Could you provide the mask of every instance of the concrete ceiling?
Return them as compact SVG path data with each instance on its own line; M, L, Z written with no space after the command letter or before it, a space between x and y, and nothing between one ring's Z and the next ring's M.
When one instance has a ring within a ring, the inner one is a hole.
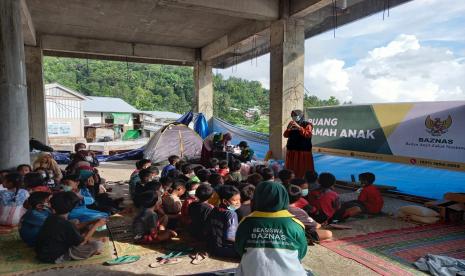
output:
M269 52L269 26L276 19L289 17L304 21L307 38L334 28L334 11L331 0L103 0L22 0L23 34L27 45L40 44L46 54L50 55L121 60L131 60L145 62L190 65L197 59L209 60L215 67L227 67L237 63ZM347 0L347 8L337 10L339 25L351 22L384 9L387 2L394 6L410 0Z

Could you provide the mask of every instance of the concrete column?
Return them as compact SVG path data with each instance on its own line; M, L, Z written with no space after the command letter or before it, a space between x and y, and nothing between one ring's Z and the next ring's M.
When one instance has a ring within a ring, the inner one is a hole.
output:
M38 47L25 46L26 72L27 89L29 121L29 136L47 144L47 122L46 113L45 94L43 78L43 59L42 50Z
M14 167L21 163L30 163L29 150L29 139L28 116L27 95L25 69L24 45L21 27L20 1L14 0L1 0L0 3L0 158L0 169L6 169Z
M212 67L209 63L202 61L196 61L194 68L194 84L195 88L194 105L194 112L203 113L211 127L211 119L213 116L213 78Z
M303 109L304 85L304 44L305 40L304 35L304 26L302 22L294 19L282 19L273 23L271 26L270 75L270 125L269 129L270 135L270 149L275 159L284 159L285 155L285 151L286 139L282 136L291 118L290 114L293 109Z

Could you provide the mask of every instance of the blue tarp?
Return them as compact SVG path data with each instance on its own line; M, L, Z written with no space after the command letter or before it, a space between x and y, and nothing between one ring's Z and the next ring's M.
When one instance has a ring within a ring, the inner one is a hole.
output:
M195 119L194 129L199 135L203 139L204 139L210 134L209 131L209 127L204 115L202 114L204 113L199 113L197 116L196 121Z
M231 133L233 138L232 143L236 145L241 141L246 141L249 145L255 152L256 157L263 160L269 148L269 138L267 134L242 129L217 118L213 118L213 132L227 132Z
M52 152L53 159L59 164L65 165L63 164L69 164L71 162L70 157L70 153L54 152Z
M338 180L351 181L351 173L357 178L358 174L365 172L373 172L376 176L376 183L384 185L395 186L399 192L436 199L441 199L446 192L465 192L465 173L456 171L416 166L405 164L366 160L348 157L335 156L324 154L314 154L315 168L317 172L330 172L335 175Z
M318 172L330 172L334 174L338 180L351 181L352 173L357 178L358 174L369 171L376 175L376 183L385 185L396 186L399 192L436 199L441 199L446 192L465 192L465 172L454 171L417 166L405 164L366 160L348 157L335 156L324 154L314 154L315 167ZM213 131L218 132L230 132L233 136L233 143L236 144L242 140L247 141L256 154L259 159L263 159L269 148L269 139L268 135L242 129L228 123L220 119L213 118Z
M99 161L100 162L121 161L126 160L139 160L143 158L143 152L145 148L145 146L143 147L126 152L109 156L105 155L97 155L96 157Z
M186 113L177 120L176 121L176 122L181 123L187 126L188 125L191 123L194 117L194 113L191 111L190 111Z

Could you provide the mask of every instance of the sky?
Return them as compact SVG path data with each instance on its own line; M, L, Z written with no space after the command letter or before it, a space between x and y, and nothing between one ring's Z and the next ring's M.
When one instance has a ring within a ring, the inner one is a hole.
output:
M465 100L465 0L415 0L391 9L389 17L385 14L384 22L382 12L336 29L335 39L332 31L305 40L305 86L307 93L326 99L333 95L342 102L365 103L435 101L456 100ZM234 76L250 80L260 81L265 88L269 88L269 53L252 61L248 61L227 69L215 69L215 73L219 73L226 77Z

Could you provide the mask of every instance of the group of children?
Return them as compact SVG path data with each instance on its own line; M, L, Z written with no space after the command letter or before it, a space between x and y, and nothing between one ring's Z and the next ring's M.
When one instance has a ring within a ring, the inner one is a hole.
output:
M191 164L175 156L169 156L169 163L161 172L146 159L139 160L129 182L129 194L138 211L132 222L132 230L135 243L156 243L172 239L178 235L177 230L183 226L196 240L205 242L206 247L211 255L228 258L242 258L238 274L252 274L241 271L249 263L268 265L267 269L284 273L296 273L304 270L299 261L305 256L307 244L332 237L331 231L321 229L322 225L338 222L361 213L375 214L380 212L383 206L382 196L374 185L375 177L372 173L359 174L359 179L363 187L357 200L342 204L334 187L337 179L330 173L307 172L304 178L295 178L293 171L284 169L278 172L263 165L252 167L246 172L242 169L244 164L239 160L229 162L212 158L207 167ZM85 150L85 145L77 144L73 160L64 173L52 182L40 172L32 172L32 168L26 165L19 166L16 172L1 172L0 218L10 217L11 213L21 212L20 220L7 222L2 220L0 224L20 224L19 231L24 242L35 248L39 261L58 263L69 260L81 260L103 251L103 241L91 239L94 232L104 226L109 215L121 210L122 199L113 199L108 195L95 167L98 163L92 153ZM54 168L53 158L47 158L46 162L40 161L41 166L48 162ZM280 259L272 265L266 258Z
M98 162L93 153L86 150L86 144L76 144L72 162L63 172L50 153L41 153L35 161L33 167L26 165L19 165L15 171L2 171L0 175L0 225L19 226L19 233L23 241L28 245L35 248L38 259L44 262L58 263L68 260L81 260L100 253L103 249L103 240L95 240L91 238L96 230L103 230L109 216L123 209L120 205L124 199L111 199L104 186L104 180L100 177L96 168Z
M244 248L238 250L238 238L245 244L249 244L250 240L243 240L238 229L241 221L252 218L271 218L270 214L259 212L278 212L285 217L293 218L303 230L306 240L305 244L331 238L333 233L320 227L325 224L335 223L362 212L373 214L379 213L383 205L382 196L374 185L375 176L371 173L363 173L358 176L363 187L358 200L341 204L338 194L334 189L336 181L334 175L327 173L318 174L309 170L303 179L295 178L292 171L284 169L275 174L273 170L262 165L255 166L245 175L240 161L229 162L212 158L207 167L188 163L175 156L170 156L168 165L164 167L159 176L159 170L151 165L150 161L144 159L137 162L136 169L131 177L129 190L135 206L141 208L133 223L135 243L151 243L165 241L177 236L177 229L184 226L196 240L204 241L211 255L220 257L239 258ZM259 187L263 190L272 193L278 193L278 199L269 199L258 191ZM285 209L271 206L285 199ZM262 208L269 211L260 211L260 206L266 206Z

